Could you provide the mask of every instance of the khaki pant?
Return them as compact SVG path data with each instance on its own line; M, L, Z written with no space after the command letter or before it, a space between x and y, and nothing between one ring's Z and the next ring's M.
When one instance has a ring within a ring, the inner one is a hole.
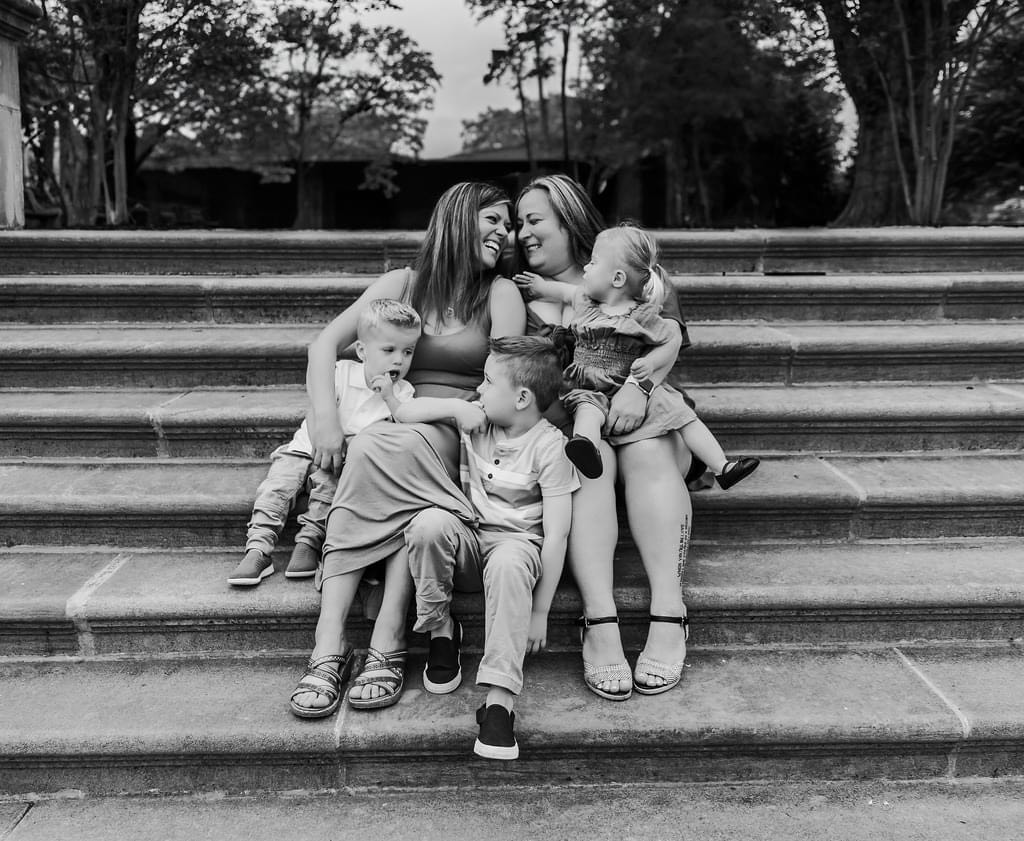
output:
M415 584L417 620L413 630L426 633L443 625L448 620L453 589L478 593L482 587L485 600L485 638L484 653L477 674L477 684L501 687L519 695L523 684L523 668L533 604L533 591L541 573L539 546L525 535L476 529L446 510L431 508L417 514L406 529L405 536L410 569Z

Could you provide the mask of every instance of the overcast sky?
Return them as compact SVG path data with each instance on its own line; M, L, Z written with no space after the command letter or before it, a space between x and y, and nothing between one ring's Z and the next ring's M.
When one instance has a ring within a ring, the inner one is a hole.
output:
M403 28L424 49L432 53L435 66L443 78L435 99L434 110L424 115L428 120L423 157L427 158L448 156L459 151L462 120L474 117L488 107L515 107L515 93L504 84L483 86L482 79L487 69L492 49L499 49L504 44L500 20L494 18L478 25L463 0L403 0L402 11L376 15L373 19Z

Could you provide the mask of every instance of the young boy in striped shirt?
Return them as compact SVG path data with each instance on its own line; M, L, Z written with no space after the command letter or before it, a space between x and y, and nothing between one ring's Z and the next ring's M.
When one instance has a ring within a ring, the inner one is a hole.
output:
M548 612L562 572L571 517L571 493L580 486L575 471L564 452L564 436L541 415L556 398L562 383L563 364L550 340L538 337L509 337L492 340L477 403L441 398L417 398L391 407L397 422L421 422L454 418L462 432L461 474L463 489L479 517L475 525L435 507L420 512L406 529L406 546L416 590L417 620L414 631L432 634L423 681L426 690L439 694L454 691L461 682L461 626L449 613L453 589L484 591L486 621L484 650L476 682L489 688L486 701L476 714L480 730L473 752L492 759L517 759L519 751L514 734L513 702L522 689L524 655L541 651L546 645Z

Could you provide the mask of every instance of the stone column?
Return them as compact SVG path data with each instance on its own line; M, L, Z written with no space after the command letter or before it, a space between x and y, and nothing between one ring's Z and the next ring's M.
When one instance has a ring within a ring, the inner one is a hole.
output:
M30 32L42 12L29 0L0 0L0 229L20 228L24 226L23 158L17 44Z

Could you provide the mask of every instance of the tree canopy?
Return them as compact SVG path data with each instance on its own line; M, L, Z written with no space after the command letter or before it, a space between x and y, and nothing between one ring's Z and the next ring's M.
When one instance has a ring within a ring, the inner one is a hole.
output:
M269 9L255 0L68 0L44 3L44 24L22 50L23 110L34 187L63 206L68 224L128 223L130 184L137 167L163 145L187 146L192 153L245 151L251 158L265 157L290 164L302 193L306 162L352 146L352 133L376 140L378 149L417 152L425 126L418 112L430 105L438 77L430 57L398 28L362 25L360 13L398 6L389 0L304 0ZM370 174L377 184L388 185L387 172L378 159ZM300 224L309 205L300 196Z

